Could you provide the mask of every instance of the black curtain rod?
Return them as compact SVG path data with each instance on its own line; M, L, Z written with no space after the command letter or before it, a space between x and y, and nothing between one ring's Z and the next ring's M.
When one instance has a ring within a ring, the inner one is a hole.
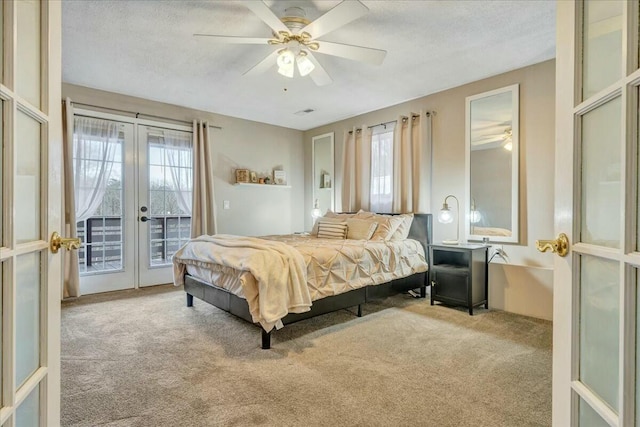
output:
M135 118L141 118L140 116L163 120L168 120L170 121L192 125L192 122L165 117L148 114L137 112L124 110L101 106L82 103L72 101L71 104L75 105L92 108L102 109L116 112L130 114L135 116ZM221 129L223 128L218 126L212 125L208 125L209 127L217 129Z
M394 120L386 122L385 122L370 126L367 126L368 130L379 126L385 126L392 123L396 123L397 121L398 120ZM427 116L436 115L436 111L428 111L424 114ZM418 118L420 114L412 114L412 119ZM408 118L409 117L403 116L403 121L407 120ZM356 132L360 132L362 129L357 127ZM353 131L349 131L349 135L353 133Z

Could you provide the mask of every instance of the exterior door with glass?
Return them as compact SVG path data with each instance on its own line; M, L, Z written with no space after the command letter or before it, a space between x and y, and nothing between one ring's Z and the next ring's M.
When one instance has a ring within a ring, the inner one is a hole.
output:
M82 242L78 255L79 261L80 287L81 295L135 288L135 246L137 233L135 194L135 157L134 124L120 121L118 116L75 109L74 114L74 126L73 159L77 233Z
M611 0L607 1L557 1L556 158L555 218L556 232L567 233L572 249L566 257L554 257L553 425L558 427L575 426L640 426L640 411L638 385L638 312L638 269L640 265L639 239L638 158L638 111L640 76L638 69L638 1Z
M0 128L2 147L0 151L0 189L2 196L0 227L1 338L0 387L2 397L0 405L0 426L55 426L60 424L60 311L62 254L49 251L49 237L55 231L61 231L61 167L62 163L61 70L61 3L35 0L0 1L0 62L0 103L2 118Z
M138 125L138 162L140 166L138 176L138 194L139 246L138 256L139 272L139 286L148 286L173 282L172 263L172 256L190 237L192 193L192 172L193 168L192 147L193 134L190 127L174 127L170 129L157 125Z

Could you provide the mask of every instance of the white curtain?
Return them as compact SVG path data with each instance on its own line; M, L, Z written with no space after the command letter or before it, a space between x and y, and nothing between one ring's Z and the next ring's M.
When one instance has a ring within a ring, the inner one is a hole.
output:
M113 166L118 146L119 125L114 122L95 118L81 117L75 117L73 133L73 179L75 202L75 211L76 221L81 221L91 217L102 203L105 192Z
M430 212L431 186L432 113L425 113L421 110L419 114L412 113L407 117L399 117L394 131L393 176L393 199L392 208L393 212L416 212L425 213Z
M211 153L211 142L209 127L207 122L193 121L193 194L191 226L191 237L196 237L205 234L211 235L215 234L217 229L215 213L214 185L213 184L214 177L213 173Z
M353 130L344 134L342 176L342 185L341 210L347 212L354 212L360 209L369 210L371 151L371 142L372 134L370 129L366 125L359 129L353 128Z
M191 216L192 212L193 172L193 136L186 132L163 130L164 148L167 158L167 163L170 173L168 177L172 185L178 205L183 214Z
M377 126L372 130L371 149L370 207L371 211L384 213L392 211L393 191L393 166L394 128L395 123Z

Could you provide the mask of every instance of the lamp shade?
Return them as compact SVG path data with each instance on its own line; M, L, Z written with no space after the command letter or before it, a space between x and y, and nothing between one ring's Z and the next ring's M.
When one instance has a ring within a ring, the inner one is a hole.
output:
M314 223L316 219L322 216L322 213L319 207L318 199L315 199L314 207L311 212L311 216L312 216Z
M301 76L306 76L314 70L315 66L307 56L306 52L302 51L296 56L296 61L298 68L298 70Z
M446 203L442 206L444 207L439 211L438 216L438 220L440 223L447 224L453 222L453 216L451 211Z
M456 238L443 240L442 244L457 245L459 242L459 218L460 220L459 202L457 198L453 195L449 195L445 197L442 208L438 214L438 220L440 223L447 224L452 223L456 218ZM453 198L456 202L457 215L455 218L451 211L447 202L448 198Z
M480 222L482 216L481 215L480 211L477 210L475 202L475 199L472 198L471 209L469 215L469 221L471 224L475 224L479 222Z
M277 58L278 72L280 74L293 79L294 73L294 63L295 57L293 53L288 49L284 49L280 51Z

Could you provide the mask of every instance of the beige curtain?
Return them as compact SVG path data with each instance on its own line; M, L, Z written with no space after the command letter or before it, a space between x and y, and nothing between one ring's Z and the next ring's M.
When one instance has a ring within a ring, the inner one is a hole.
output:
M63 193L64 215L64 236L69 237L77 237L75 205L74 179L73 156L73 143L74 121L73 107L70 99L66 98L63 110L63 175L64 189ZM60 251L63 255L64 259L63 298L80 297L80 283L78 261L78 251L72 250L70 251Z
M419 115L412 112L408 117L399 117L395 128L394 135L393 207L393 212L413 212L426 213L430 212L431 186L432 113L420 111Z
M345 131L343 149L342 182L342 195L341 199L342 203L341 210L345 212L354 212L360 209L369 210L369 204L370 178L371 138L372 134L370 129L366 125L359 129L354 127L351 131Z
M211 141L208 123L194 120L193 125L193 197L191 227L191 237L196 237L204 234L211 235L216 233L216 226L213 175L211 154Z

